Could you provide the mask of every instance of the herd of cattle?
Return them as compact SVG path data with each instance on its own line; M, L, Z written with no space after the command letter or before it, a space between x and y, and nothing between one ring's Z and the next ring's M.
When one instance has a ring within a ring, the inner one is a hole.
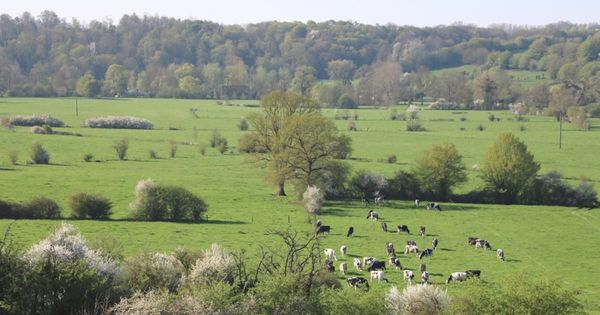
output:
M365 256L362 260L358 258L353 258L353 266L356 271L361 272L365 270L370 273L370 280L379 282L383 281L387 283L386 272L386 261L377 259L373 257ZM414 254L420 261L419 271L421 274L421 283L428 284L430 275L422 259L426 257L433 257L435 251L439 244L439 240L434 237L431 243L432 246L421 250L414 240L407 240L404 249L404 255ZM389 265L395 269L403 271L403 278L409 285L413 283L415 275L413 271L408 269L403 268L392 242L386 242L386 249ZM455 281L463 281L470 278L479 278L481 274L481 270L467 270L463 272L452 272L447 279L446 284ZM338 260L335 250L327 247L324 251L326 269L331 272L335 272L334 261ZM351 288L369 288L369 282L365 277L355 276L346 279L347 285ZM477 248L481 248L485 250L492 250L491 244L486 240L475 237L468 237L468 244ZM332 226L324 225L320 220L315 223L315 230L316 234L330 233ZM398 225L396 229L397 233L404 233L411 234L408 225ZM366 218L375 221L379 220L379 214L373 210L369 210ZM339 271L345 276L348 272L348 263L342 262L339 266ZM436 210L441 211L441 206L436 203L427 203L426 208L429 210ZM501 249L496 249L496 255L499 261L504 261L504 251ZM348 248L345 244L340 247L340 252L342 256L348 256ZM347 231L347 238L354 236L354 227L350 226ZM426 226L420 226L419 231L419 236L426 236ZM381 227L384 232L388 232L387 223L381 221ZM419 200L415 200L415 206L419 206Z

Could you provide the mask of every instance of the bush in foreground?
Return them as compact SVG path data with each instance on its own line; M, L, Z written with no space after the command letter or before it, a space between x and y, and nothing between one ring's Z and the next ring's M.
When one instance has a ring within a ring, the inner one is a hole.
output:
M133 291L140 291L145 292L165 288L172 292L176 291L180 285L182 276L184 273L184 266L174 256L158 253L146 253L128 259L124 267L125 273L125 278L128 285Z
M90 194L82 192L77 194L70 197L69 201L69 205L73 211L73 217L78 218L105 219L109 218L112 213L111 211L112 205L111 201L107 198L96 194Z
M201 257L197 259L191 270L189 277L193 284L210 285L219 282L233 283L236 267L236 263L232 255L217 244L216 243L211 245L210 249L203 251Z
M444 314L450 304L450 299L445 291L436 286L430 285L415 285L406 287L401 294L396 287L392 287L386 297L386 307L390 312L391 314L414 315L427 315Z
M20 126L26 126L30 127L35 126L40 126L47 125L51 127L60 127L64 126L64 122L57 118L53 117L48 114L35 114L30 116L22 115L17 115L10 117L9 121L11 125Z
M154 127L153 123L148 120L141 118L130 116L109 116L105 117L100 117L87 119L84 123L84 127L91 128L103 128L126 129L153 129Z

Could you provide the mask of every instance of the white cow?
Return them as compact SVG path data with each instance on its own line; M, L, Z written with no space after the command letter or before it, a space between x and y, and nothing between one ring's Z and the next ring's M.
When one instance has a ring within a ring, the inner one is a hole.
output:
M360 260L361 259L355 258L353 260L353 264L355 268L359 271L362 271L363 267L363 265Z
M348 270L348 266L346 262L342 262L340 265L340 272L345 275L346 274Z
M371 280L377 280L378 282L383 281L388 282L388 279L385 278L385 272L380 270L376 271L371 271L370 276L371 274Z
M363 266L366 266L372 264L376 259L373 257L366 256L364 257L363 258Z
M413 253L417 255L418 255L419 251L418 247L415 245L406 245L405 248L404 254L407 255L409 253Z
M325 253L326 258L332 261L334 260L336 261L338 260L333 249L328 248L324 250L324 255Z
M463 281L467 279L467 273L465 272L453 272L449 277L447 280L447 284L448 283L452 281Z
M500 261L504 261L505 259L504 251L501 249L497 249L497 257Z
M403 271L404 279L406 282L407 280L409 284L412 284L412 281L414 277L414 273L410 270L405 270Z
M342 245L340 248L341 255L344 256L347 254L347 247L346 245Z

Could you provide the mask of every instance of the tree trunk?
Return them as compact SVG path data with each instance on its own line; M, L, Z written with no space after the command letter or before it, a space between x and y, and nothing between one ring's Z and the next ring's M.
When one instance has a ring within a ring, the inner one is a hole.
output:
M286 183L282 182L278 184L278 196L286 196L285 189L285 184Z

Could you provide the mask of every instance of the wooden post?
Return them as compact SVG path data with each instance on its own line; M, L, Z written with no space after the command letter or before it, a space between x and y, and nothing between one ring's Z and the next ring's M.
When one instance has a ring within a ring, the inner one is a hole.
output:
M78 97L76 97L76 115L78 118Z
M560 112L559 115L559 149L563 148L562 147L562 120L563 120L562 116L562 112Z

